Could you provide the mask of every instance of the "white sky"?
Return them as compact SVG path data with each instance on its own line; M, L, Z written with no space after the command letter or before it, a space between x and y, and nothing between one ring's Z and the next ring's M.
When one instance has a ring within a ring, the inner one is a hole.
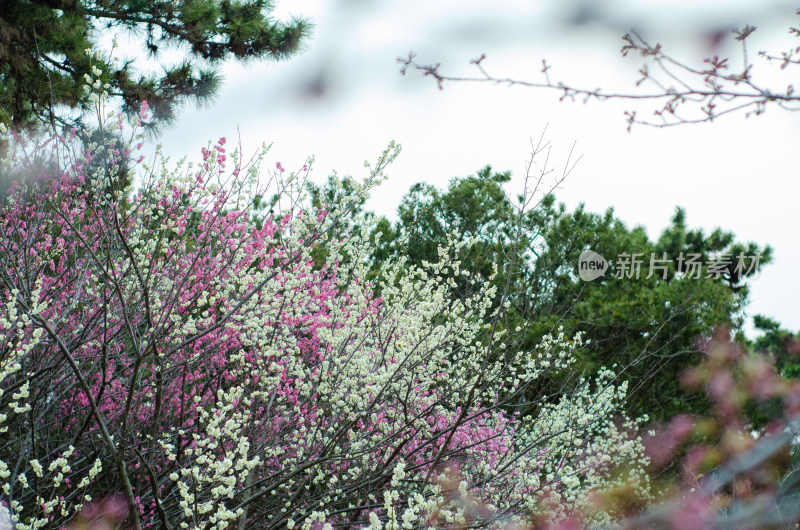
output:
M699 61L705 55L698 34L714 25L759 25L752 46L776 46L798 19L788 2L671 0L563 1L389 0L280 0L277 13L310 16L317 26L304 54L279 64L225 65L226 82L218 100L208 108L183 110L175 127L165 131L159 139L167 153L194 157L208 141L240 134L246 151L252 152L262 142L275 142L268 163L279 161L288 168L301 166L306 156L316 155L316 178L322 180L331 170L363 177L363 160L373 160L392 138L403 145L403 153L390 170L390 180L373 195L368 207L391 217L409 185L422 180L443 187L451 177L469 175L487 164L522 177L532 137L538 137L546 125L554 147L551 160L562 166L574 141L583 159L556 195L571 208L584 201L590 211L601 212L611 206L628 225L643 224L653 238L667 225L677 204L687 208L689 227L732 229L738 238L773 245L774 261L753 284L749 314L761 313L774 317L791 329L800 329L798 264L800 249L796 235L800 115L770 108L762 117L729 116L711 124L662 129L636 127L628 134L622 111L633 107L627 102L558 103L558 94L529 89L452 83L440 92L433 81L413 72L402 78L395 59L414 50L422 63L442 62L444 73L473 73L467 62L485 52L491 73L536 80L543 57L553 66L551 77L583 86L632 90L641 59L620 57L621 35L634 25L688 61ZM578 26L569 23L581 12L590 22ZM508 190L514 194L522 188L519 177ZM324 86L321 97L311 88ZM739 58L737 49L724 50Z

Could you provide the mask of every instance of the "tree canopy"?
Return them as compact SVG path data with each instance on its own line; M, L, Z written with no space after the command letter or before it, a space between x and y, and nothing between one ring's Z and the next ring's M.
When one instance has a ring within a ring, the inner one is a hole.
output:
M107 87L108 94L116 97L126 112L136 112L144 99L149 103L155 122L170 122L180 104L190 100L201 102L214 97L221 79L214 69L220 62L231 57L241 60L267 59L281 60L297 52L312 27L308 20L296 17L284 22L275 20L271 15L275 3L269 0L188 0L168 1L114 0L109 2L92 0L1 0L0 5L0 121L18 128L44 123L51 125L69 122L69 109L87 112L92 106L84 87L88 75ZM180 64L165 67L160 75L138 72L134 60L128 59L117 63L100 53L103 36L119 28L144 36L144 45L150 56L157 57L168 45L187 50L186 58Z
M505 325L511 329L521 326L528 330L523 344L530 347L561 326L568 337L581 330L591 342L581 350L578 365L584 373L596 373L601 367L616 364L621 377L633 383L629 408L638 414L646 413L655 418L666 418L682 412L704 412L707 403L702 395L687 396L680 387L680 373L699 360L698 338L709 337L722 323L741 335L743 323L742 311L748 296L747 280L756 276L759 268L771 262L771 247L737 241L733 233L718 228L710 233L687 227L685 210L677 208L670 225L655 239L651 239L642 226L628 227L610 209L602 214L588 212L582 204L571 212L550 193L538 206L520 216L518 206L506 194L502 186L511 180L509 172L497 172L487 166L471 176L452 179L447 190L421 183L412 186L398 207L398 219L393 225L385 218L374 224L374 234L382 233L373 250L374 269L390 256L404 256L416 267L439 260L439 248L447 245L450 233L474 240L458 252L461 267L482 278L489 278L499 291L505 291L510 308ZM612 262L604 277L584 282L578 274L579 255L588 248ZM550 394L565 383L557 376L538 387L538 394ZM471 291L470 280L455 277L456 291L466 297ZM625 262L626 256L638 256L642 263L637 274ZM311 190L318 197L333 198L330 181L326 189ZM650 274L651 257L662 267Z

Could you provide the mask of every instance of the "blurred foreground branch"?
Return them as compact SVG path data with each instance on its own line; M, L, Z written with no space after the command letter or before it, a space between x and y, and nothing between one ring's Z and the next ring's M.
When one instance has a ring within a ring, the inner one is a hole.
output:
M732 32L742 51L741 65L733 68L730 58L716 55L705 58L700 66L692 66L665 52L660 43L651 44L635 30L623 36L622 57L639 54L646 61L639 70L640 77L636 82L636 87L645 84L655 89L649 92L619 91L581 87L562 81L554 81L550 75L551 65L542 59L541 81L527 81L511 76L496 76L488 71L485 53L469 62L479 71L476 76L453 76L441 72L441 63L429 64L418 62L415 52L397 59L401 66L401 74L415 70L433 78L441 90L446 82L484 82L559 91L560 101L580 99L585 102L594 99L602 101L613 99L655 102L654 118L642 118L637 110L625 110L629 131L634 124L667 127L689 123L710 122L729 113L745 112L747 116L762 114L770 104L792 111L800 110L800 96L791 83L783 89L770 86L753 75L753 64L746 42L757 28L748 25L743 28L734 28ZM800 45L780 52L759 51L757 56L769 65L777 65L782 70L800 65ZM789 27L789 34L800 38L800 27ZM724 36L715 33L712 44L717 48Z

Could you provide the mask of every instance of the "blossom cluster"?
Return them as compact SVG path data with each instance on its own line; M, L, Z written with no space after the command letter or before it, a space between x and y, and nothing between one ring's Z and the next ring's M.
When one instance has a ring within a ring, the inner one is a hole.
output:
M527 407L535 412L521 415L515 407L542 375L568 368L581 337L549 336L532 352L517 349L519 330L504 329L491 285L462 270L454 256L461 241L441 250L439 261L416 269L400 258L385 264L380 287L369 283L369 218L349 219L356 196L317 211L304 207L301 182L309 165L286 176L282 164L265 176L259 172L266 149L248 163L222 139L202 150L200 164L137 163L132 156L142 144L126 146L109 139L78 151L68 138L53 138L51 163L40 167L41 178L14 187L0 210L0 458L0 515L17 528L61 528L108 493L119 493L128 508L117 514L134 528L327 528L344 525L383 528L477 524L499 527L541 512L557 518L588 508L593 490L621 481L632 482L645 498L649 493L641 441L632 431L636 423L619 413L627 388L609 372ZM391 144L352 193L363 194L385 178L385 169L400 150ZM13 149L4 164L32 172L28 159ZM470 283L471 295L453 296L455 276ZM121 182L136 163L139 170L136 191ZM276 196L271 210L255 208L270 192ZM345 221L362 229L347 235L336 229ZM139 125L111 117L120 130ZM325 248L323 263L314 258L318 248ZM614 519L614 510L593 517ZM625 476L612 472L625 465Z

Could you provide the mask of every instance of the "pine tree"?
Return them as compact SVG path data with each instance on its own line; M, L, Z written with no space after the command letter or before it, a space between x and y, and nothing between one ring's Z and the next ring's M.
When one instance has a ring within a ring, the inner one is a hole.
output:
M89 109L84 87L86 74L91 75L93 66L102 72L102 82L108 84L108 93L118 98L124 111L135 112L143 99L149 103L154 123L170 123L180 105L188 100L203 102L214 96L221 82L214 66L231 57L241 60L265 59L282 60L297 52L311 28L309 21L298 16L282 23L271 17L275 2L268 0L0 0L0 122L19 128L40 124L67 124L79 112ZM107 57L100 56L98 44L104 31L127 30L143 37L147 51L155 58L167 46L178 46L189 51L182 64L164 69L160 76L138 73L132 60L110 65Z

